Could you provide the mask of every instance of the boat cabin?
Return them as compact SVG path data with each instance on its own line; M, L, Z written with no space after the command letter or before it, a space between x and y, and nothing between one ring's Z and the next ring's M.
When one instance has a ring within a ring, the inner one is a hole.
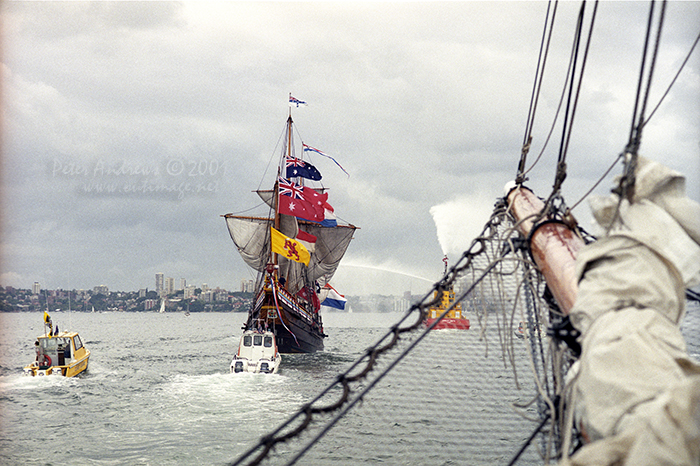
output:
M237 353L234 357L231 364L231 373L248 372L254 372L273 373L278 367L281 361L281 357L277 348L274 334L269 331L261 332L249 330L242 335Z

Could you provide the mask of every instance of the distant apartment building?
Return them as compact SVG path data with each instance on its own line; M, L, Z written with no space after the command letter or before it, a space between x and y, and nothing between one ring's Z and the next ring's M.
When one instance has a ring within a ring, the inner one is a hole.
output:
M156 284L155 282L156 287L155 291L160 295L164 290L164 274L162 273L156 273L155 278Z
M196 287L193 285L189 285L191 286L186 286L184 290L183 291L183 299L190 299L195 297L195 293Z
M254 284L253 280L242 280L241 283L241 292L251 292L251 294L254 290Z
M99 294L108 295L109 293L108 287L105 285L98 285L93 288L93 291L95 294Z
M39 282L34 282L32 289L32 293L36 295L40 294L41 288Z
M144 300L144 310L149 310L154 308L158 305L159 301L154 299L148 299Z
M171 277L167 277L165 280L165 293L168 294L172 294L174 291L174 279Z
M141 298L145 298L148 292L146 288L141 288L143 289L139 289L138 293L138 297Z
M226 302L228 299L228 292L219 288L214 289L210 289L202 292L200 298L206 302Z
M184 290L186 287L186 280L185 278L181 278L180 281L180 287L177 289L181 290Z
M393 311L396 312L406 312L410 307L410 299L407 299L405 294L404 297L400 298L395 298L393 304Z

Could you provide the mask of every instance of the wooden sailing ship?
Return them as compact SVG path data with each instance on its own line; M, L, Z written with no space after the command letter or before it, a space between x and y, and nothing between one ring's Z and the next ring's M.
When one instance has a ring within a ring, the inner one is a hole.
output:
M243 329L247 330L271 331L275 334L277 347L281 353L308 353L322 350L325 336L320 310L322 288L329 282L343 257L357 227L338 223L333 208L327 201L328 195L323 187L312 188L304 183L319 182L322 177L315 167L294 153L293 138L293 121L290 112L286 125L286 133L276 179L272 190L258 190L258 194L269 206L268 216L260 217L229 214L224 215L232 239L246 264L258 272L253 302ZM303 152L323 153L303 143Z

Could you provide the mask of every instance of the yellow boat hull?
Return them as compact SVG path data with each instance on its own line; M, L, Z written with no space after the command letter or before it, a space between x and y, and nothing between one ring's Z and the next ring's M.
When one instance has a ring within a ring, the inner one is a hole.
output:
M34 376L57 375L68 377L74 377L84 372L88 369L88 365L90 353L87 349L83 357L67 365L59 366L41 366L34 362L24 367L24 371L26 375Z

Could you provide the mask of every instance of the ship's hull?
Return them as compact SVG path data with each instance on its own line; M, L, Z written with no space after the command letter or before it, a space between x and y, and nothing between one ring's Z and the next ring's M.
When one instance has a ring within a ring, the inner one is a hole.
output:
M24 374L32 376L59 375L67 377L74 377L86 371L87 372L90 353L88 350L85 355L85 356L66 365L42 366L35 362L24 367Z
M246 323L245 330L268 329L274 332L279 353L311 353L323 350L325 337L320 316L313 310L313 306L298 299L279 287L273 291L271 287L266 287L258 292L254 306Z
M461 303L455 301L455 293L451 286L448 289L434 292L434 298L438 303L437 305L429 308L426 317L423 322L426 327L430 327L436 320L437 322L432 330L447 329L469 330L470 326L470 322L463 314ZM442 319L438 318L443 315Z
M433 328L433 330L445 329L449 329L468 330L470 327L470 323L469 319L463 318L442 318ZM438 319L428 318L424 320L427 328L434 323Z

